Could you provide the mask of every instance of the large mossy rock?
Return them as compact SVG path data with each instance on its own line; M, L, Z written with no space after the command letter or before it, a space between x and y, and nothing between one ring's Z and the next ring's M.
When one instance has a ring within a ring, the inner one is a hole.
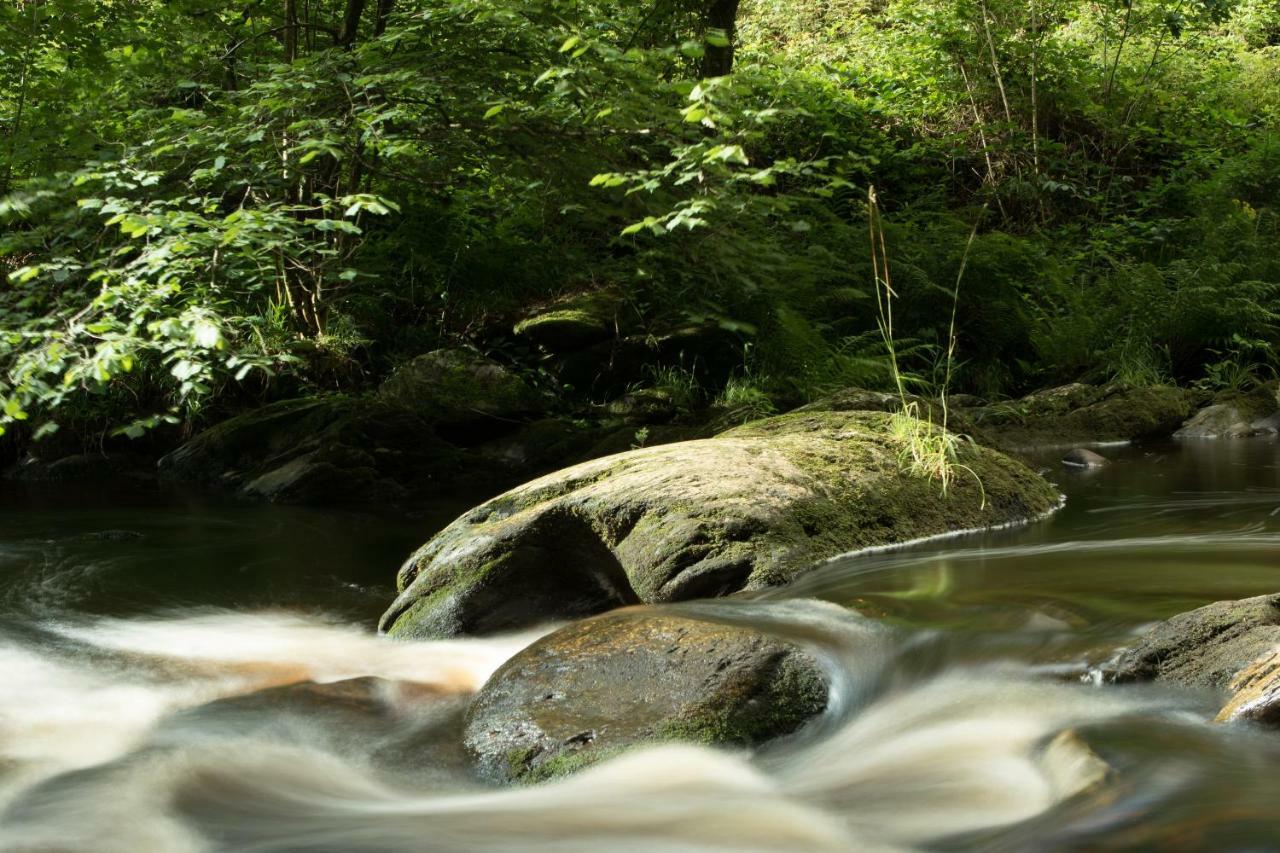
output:
M987 444L1007 450L1017 450L1045 446L1073 446L1097 442L1128 441L1173 435L1191 413L1196 397L1192 391L1166 386L1133 386L1122 384L1099 386L1076 383L1033 393L1017 401L963 410L962 414L972 423L975 437Z
M574 466L518 487L462 515L411 557L398 574L399 596L381 620L383 631L403 637L443 637L510 630L550 620L580 617L637 601L655 603L710 597L783 584L824 559L863 548L1037 517L1053 509L1060 498L1050 485L1021 464L985 447L964 446L959 461L964 465L944 497L938 483L905 470L900 462L901 444L892 434L890 414L871 412L807 412L758 421L711 438L636 450Z
M1117 681L1161 680L1193 687L1226 689L1234 678L1256 660L1280 646L1280 595L1265 595L1236 601L1220 601L1174 617L1156 626L1141 638L1140 642L1120 655L1114 663L1112 677Z
M519 422L531 419L546 411L546 400L520 377L499 364L472 351L460 349L444 349L421 355L398 368L379 390L379 397L392 406L416 412L435 424L470 430Z
M558 354L573 352L609 339L617 334L624 316L625 302L620 293L609 289L572 295L532 311L514 326L513 333L517 336L526 339L546 352Z
M493 779L532 781L566 773L638 743L673 740L746 746L792 732L827 707L829 686L817 663L799 647L745 627L705 621L679 614L633 609L574 623L536 642L503 665L477 694L466 723L466 745L476 756L483 774Z
M1221 395L1211 404L1201 409L1174 434L1177 439L1192 439L1240 438L1277 433L1280 429L1280 388L1273 382L1244 393L1230 393Z

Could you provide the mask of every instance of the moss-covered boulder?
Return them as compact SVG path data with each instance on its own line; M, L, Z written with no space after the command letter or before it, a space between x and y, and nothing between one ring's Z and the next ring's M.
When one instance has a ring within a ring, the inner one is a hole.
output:
M520 422L531 419L547 410L547 401L520 377L499 364L467 349L444 349L421 355L398 368L379 390L379 397L390 405L416 412L436 424L470 430Z
M1134 647L1123 652L1113 664L1112 678L1117 681L1162 680L1187 686L1220 689L1226 688L1239 673L1260 657L1280 646L1280 595L1273 594L1235 601L1220 601L1174 617L1154 627Z
M494 779L531 781L564 774L638 743L672 740L746 746L792 732L826 708L829 687L817 663L799 647L745 627L705 621L679 614L633 609L574 623L536 642L503 665L478 693L467 718L465 739L484 775Z
M408 559L398 575L399 596L382 618L382 630L401 637L437 637L507 630L556 619L580 617L637 601L654 603L711 597L782 584L827 558L858 549L1037 517L1054 508L1059 497L1050 485L1021 464L985 447L963 446L959 461L964 466L944 496L937 482L910 472L900 462L903 445L893 434L890 414L871 412L807 412L758 421L711 438L636 450L570 467L517 488L465 513Z
M1172 435L1190 415L1197 395L1188 390L1165 386L1133 386L1119 383L1103 386L1076 383L1037 392L1015 401L962 410L962 415L972 423L972 432L980 441L1002 449L1015 450L1045 446L1072 446L1098 442L1127 441Z
M624 316L625 303L621 295L610 289L572 295L532 311L514 326L512 333L529 341L547 352L559 354L573 352L608 339L616 335Z
M1275 383L1256 387L1247 393L1230 393L1221 395L1211 404L1201 409L1174 434L1177 439L1193 439L1239 438L1270 434L1280 431L1280 392Z

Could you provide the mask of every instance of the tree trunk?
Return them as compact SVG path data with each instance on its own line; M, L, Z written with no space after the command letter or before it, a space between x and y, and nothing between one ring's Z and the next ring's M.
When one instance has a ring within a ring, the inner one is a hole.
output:
M365 0L347 0L342 24L339 33L338 44L343 47L350 47L356 39L361 18L364 12Z
M704 22L706 30L721 30L729 42L721 47L707 43L703 59L701 72L703 77L715 77L727 75L732 71L734 56L734 46L739 0L709 0L705 13Z
M394 0L378 0L374 36L380 36L385 32L388 20L393 9L394 4Z

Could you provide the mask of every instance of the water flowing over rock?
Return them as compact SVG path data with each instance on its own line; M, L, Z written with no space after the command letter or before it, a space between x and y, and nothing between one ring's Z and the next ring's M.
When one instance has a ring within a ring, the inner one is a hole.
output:
M646 741L686 740L715 744L750 745L793 731L826 708L829 687L816 662L800 648L745 627L705 621L679 614L636 610L620 611L569 625L520 652L495 673L477 695L466 722L466 742L487 777L504 780L534 780L562 774Z
M963 446L959 461L963 466L944 497L937 482L904 469L889 414L869 412L804 412L758 421L711 438L637 450L571 467L521 486L464 514L407 560L398 577L399 596L383 617L381 629L401 637L433 637L496 632L553 620L586 616L625 604L679 601L783 584L825 559L862 548L889 545L932 535L1026 520L1049 512L1059 501L1055 490L1023 465L985 447Z

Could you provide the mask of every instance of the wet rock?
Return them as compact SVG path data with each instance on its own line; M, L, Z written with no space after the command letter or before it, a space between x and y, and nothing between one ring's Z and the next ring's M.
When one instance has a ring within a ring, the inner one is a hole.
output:
M501 431L504 425L528 420L546 411L547 401L520 377L493 361L468 350L446 349L424 354L401 366L379 389L380 398L391 405L416 412L428 421L442 426L472 430L488 428Z
M975 438L1000 449L1013 450L1047 446L1073 445L1101 441L1127 441L1171 435L1190 414L1196 395L1184 389L1162 386L1133 386L1122 384L1099 386L1076 383L1034 393L1018 400L965 411L973 420Z
M627 603L679 601L783 584L823 559L862 548L1036 517L1056 507L1058 496L1051 486L1021 464L983 447L963 446L959 461L969 469L954 480L945 498L936 482L903 469L888 414L871 412L807 412L761 420L711 438L636 450L578 465L523 485L464 514L412 556L398 574L399 596L381 620L382 629L397 636L434 637L508 630L555 619L582 617Z
M1105 467L1110 464L1110 460L1100 454L1088 449L1078 448L1070 451L1064 455L1061 461L1064 465L1075 468L1084 468L1093 469Z
M1120 682L1156 679L1193 687L1227 689L1236 676L1265 654L1280 646L1280 595L1266 595L1237 601L1221 601L1174 617L1154 627L1137 645L1121 654L1114 663L1113 680Z
M1088 743L1076 729L1069 729L1061 732L1045 746L1042 757L1044 767L1054 792L1055 800L1061 800L1095 790L1111 776L1113 769Z
M1270 727L1280 727L1280 647L1261 656L1238 673L1228 685L1234 695L1217 716L1218 721L1244 720Z
M559 354L573 352L608 339L616 334L624 314L625 303L621 295L615 291L606 290L571 296L533 312L515 325L513 334L528 340L547 352Z
M571 624L520 652L496 672L476 696L466 722L466 742L484 774L493 779L533 781L567 773L626 748L645 742L676 740L747 746L794 731L826 708L829 687L816 662L800 648L745 627L709 622L672 613L626 610Z
M1267 385L1258 388L1247 394L1226 395L1218 401L1201 409L1174 434L1174 438L1189 439L1241 438L1275 433L1280 430L1280 399L1275 385Z

